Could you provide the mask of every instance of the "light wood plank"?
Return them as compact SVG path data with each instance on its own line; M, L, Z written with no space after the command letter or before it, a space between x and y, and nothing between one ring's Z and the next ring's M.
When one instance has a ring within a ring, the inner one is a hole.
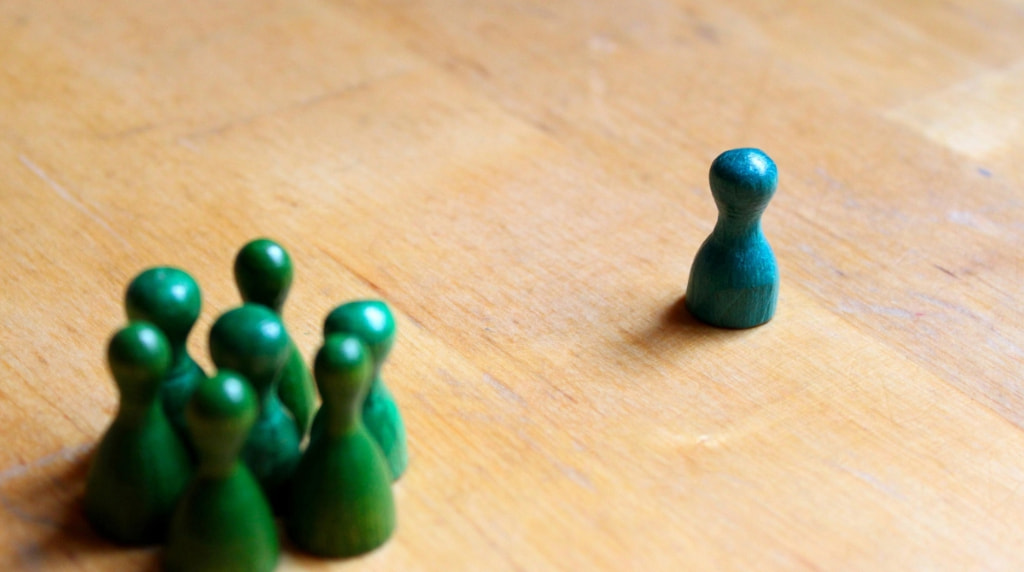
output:
M269 0L179 5L145 1L35 3L13 0L0 5L0 234L4 245L0 378L0 569L117 570L152 567L154 550L117 550L91 534L77 507L91 448L113 413L117 400L102 358L107 336L124 321L121 297L129 279L147 265L174 264L190 270L203 286L205 311L189 346L206 367L205 337L216 314L238 303L229 272L235 250L254 235L272 235L290 248L298 274L285 319L305 356L317 350L323 314L342 300L369 296L386 298L398 315L401 339L386 372L407 421L413 464L397 487L400 530L385 548L353 562L326 562L287 552L282 569L1020 570L1024 421L1021 249L1021 169L1020 12L1012 2L785 2L772 11L746 1L536 2ZM760 145L780 164L780 191L764 218L784 276L778 317L766 326L741 333L708 329L677 312L692 256L715 220L706 180L708 164L721 149Z

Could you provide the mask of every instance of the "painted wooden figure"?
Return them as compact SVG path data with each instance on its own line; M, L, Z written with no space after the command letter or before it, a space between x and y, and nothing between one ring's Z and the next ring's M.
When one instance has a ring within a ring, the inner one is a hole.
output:
M298 547L313 554L328 557L354 556L377 548L390 537L395 527L395 506L391 488L391 472L379 447L362 422L362 405L373 375L373 361L369 350L357 336L350 334L335 334L327 337L315 360L315 377L323 399L320 426L296 469L290 484L289 508L285 521L287 532Z
M234 263L234 278L244 302L260 304L272 310L280 317L292 282L294 273L291 259L282 246L264 237L250 242L239 251ZM312 376L299 350L290 338L289 356L278 385L278 393L283 404L293 415L303 436L309 431L316 405L316 396Z
M191 276L180 269L169 267L154 267L141 272L130 284L126 292L125 301L127 315L130 320L144 320L157 326L166 336L172 350L172 364L161 384L160 399L171 423L191 451L191 445L184 423L184 409L195 387L207 376L187 351L187 339L200 315L202 301L199 286Z
M768 322L774 314L779 288L779 274L774 254L761 229L761 216L775 192L778 177L775 163L759 149L744 148L723 152L712 164L709 177L712 193L719 211L718 221L713 231L700 248L692 265L685 298L687 307L696 318L711 325L727 328L749 328Z
M221 315L212 326L209 337L210 354L217 367L238 372L251 384L257 394L260 406L258 416L241 453L242 458L261 485L272 504L278 506L282 489L300 458L300 435L293 417L283 406L277 394L276 387L290 350L290 341L280 320L274 312L260 305L246 304Z
M224 370L199 385L188 405L186 419L200 461L197 472L174 512L163 557L164 569L170 572L268 572L275 568L279 555L279 542L271 509L259 485L245 464L239 461L239 453L257 417L257 396L244 378L235 372Z
M387 460L393 479L397 480L404 472L408 463L408 456L404 424L398 406L382 378L381 371L395 340L396 327L393 315L385 302L377 300L364 300L350 302L339 306L330 312L325 321L324 330L325 338L333 334L348 333L356 335L367 345L372 356L373 368L372 383L362 406L363 420L368 430L378 443Z
M116 416L102 438L93 457L87 477L84 504L86 517L100 534L118 543L133 545L155 544L163 540L171 514L193 471L187 450L169 422L158 398L161 381L172 363L172 351L162 332L154 325L137 321L118 331L108 345L107 360L118 389L120 401Z

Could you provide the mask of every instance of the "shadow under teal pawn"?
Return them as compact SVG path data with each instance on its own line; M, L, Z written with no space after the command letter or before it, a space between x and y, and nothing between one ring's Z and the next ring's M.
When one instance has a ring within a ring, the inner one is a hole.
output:
M130 284L126 292L125 301L127 315L130 320L142 320L152 323L162 331L170 344L172 355L172 364L161 383L160 398L169 420L190 451L191 443L184 425L184 410L193 390L207 376L187 351L187 339L200 315L201 307L201 293L198 285L190 275L180 269L169 267L154 267L141 272Z
M210 354L217 368L239 372L252 386L259 400L259 414L242 450L241 457L259 482L272 505L279 506L282 490L299 459L301 439L294 419L283 406L277 394L276 387L290 350L290 341L280 320L274 312L260 305L246 304L221 315L214 324L209 335Z
M234 263L234 277L243 301L262 305L272 310L281 318L284 304L291 286L294 274L292 261L284 248L272 240L261 238L249 242L239 251ZM316 405L316 395L312 377L301 353L290 338L290 347L288 359L278 385L278 393L283 404L291 412L299 426L300 435L304 436L309 431Z
M355 556L377 548L391 536L396 524L395 506L391 488L391 472L379 447L362 422L361 405L367 392L373 372L372 356L357 335L335 334L327 337L315 360L315 376L323 401L318 437L313 439L297 467L290 484L289 507L285 522L289 535L298 547L318 556L333 557Z
M776 189L778 176L775 164L764 152L750 147L723 152L712 164L709 177L711 189L719 214L715 228L700 248L692 265L685 298L688 310L700 321L723 328L749 328L763 324L774 316L779 290L779 275L775 256L761 229L761 217Z
M215 377L202 381L187 407L187 423L200 459L196 475L176 508L170 527L162 566L169 572L269 572L275 568L279 555L279 542L271 509L260 487L246 466L238 460L239 453L257 416L257 398L249 384L237 373L222 369Z
M408 464L408 455L404 425L400 411L391 393L382 379L381 370L395 341L396 329L394 318L386 303L378 300L352 301L339 306L330 312L325 320L324 329L325 338L338 333L353 334L366 343L372 357L373 366L372 383L362 406L363 422L380 447L385 457L394 480L398 479L404 472ZM321 413L317 414L313 429L314 439L318 433Z
M116 416L99 443L87 476L84 506L86 517L100 534L118 543L133 545L155 544L163 540L174 506L191 477L192 467L187 451L168 421L158 398L161 380L172 363L170 346L158 328L145 322L134 322L115 333L108 346L107 359L120 395L120 402Z

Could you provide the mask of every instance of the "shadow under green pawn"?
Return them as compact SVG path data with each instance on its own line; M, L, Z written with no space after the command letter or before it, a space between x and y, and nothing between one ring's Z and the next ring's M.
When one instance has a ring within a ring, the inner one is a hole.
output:
M246 466L238 460L240 450L257 416L257 398L246 380L234 372L223 370L199 385L187 407L187 423L199 457L196 475L174 512L163 557L164 569L170 572L268 572L275 568L280 552L276 528L270 507L260 487Z
M108 345L107 360L121 397L117 414L98 445L87 476L84 506L86 517L100 534L116 542L131 545L155 544L163 539L174 506L189 480L192 469L187 451L168 421L158 398L161 379L171 365L171 349L160 329L146 322L133 322L115 334Z
M172 363L161 384L160 398L169 420L191 452L191 443L184 425L184 409L193 390L207 376L189 354L187 348L187 338L199 317L201 309L201 293L198 285L190 275L180 269L169 267L155 267L143 271L129 285L125 298L126 312L130 320L142 320L152 323L164 333L171 347Z
M353 334L336 334L327 337L315 360L315 377L323 400L318 437L312 440L295 471L290 485L289 508L285 523L289 535L298 547L318 556L333 557L355 556L374 549L386 542L396 527L395 505L391 489L391 472L379 447L362 422L361 405L367 393L373 372L372 357L363 342Z
M333 334L344 333L355 334L369 348L373 363L372 383L362 406L363 422L380 447L385 457L394 481L402 475L408 464L408 456L404 424L398 407L391 393L382 379L381 370L395 341L396 329L394 318L386 303L378 300L352 301L339 306L330 312L325 320L324 331L325 338ZM315 437L318 433L319 413L312 430Z
M261 238L249 242L239 251L234 263L234 278L244 302L259 304L273 310L280 318L293 278L293 267L291 259L283 247L269 239ZM316 395L312 378L301 353L290 338L289 343L290 347L288 359L278 385L278 393L283 404L291 412L299 426L300 435L304 436L309 431L316 405Z
M770 321L775 311L779 288L779 275L775 256L761 229L761 216L775 192L778 178L776 165L764 152L750 147L723 152L712 164L709 176L711 189L719 214L715 228L699 249L692 265L685 298L687 308L698 320L715 326L729 328L750 328Z
M279 506L282 490L299 459L301 439L294 419L281 403L276 390L277 381L288 357L290 341L280 320L274 312L260 305L246 304L221 315L212 327L209 338L210 355L218 368L236 371L246 378L256 392L260 405L258 417L242 449L241 457L259 482L272 505Z

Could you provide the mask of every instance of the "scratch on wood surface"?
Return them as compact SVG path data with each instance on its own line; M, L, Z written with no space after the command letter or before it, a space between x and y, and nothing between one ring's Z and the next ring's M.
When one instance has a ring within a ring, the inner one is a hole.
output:
M367 79L298 100L233 118L217 125L197 130L187 134L177 139L178 143L192 150L197 150L195 143L209 137L229 131L235 128L247 125L260 119L283 113L305 109L342 96L363 90L379 82L408 74L407 70L402 70L375 78Z
M129 243L119 234L101 217L90 210L61 185L47 174L43 169L24 155L19 155L19 161L35 175L50 187L59 197L100 226L117 239L125 246L129 246Z
M887 496L903 501L907 499L897 489L881 480L877 477L869 473L840 464L833 463L831 466L844 472L871 486L871 487Z
M40 476L36 472L62 463L72 465L82 459L93 446L93 442L81 445L63 448L55 452L26 463L18 463L0 472L0 487L22 477L39 480ZM24 523L62 530L68 528L60 520L44 512L37 514L31 510L25 510L32 504L26 504L24 508L21 504L38 502L38 498L23 497L17 503L6 490L0 490L0 508L9 515Z
M18 463L0 472L0 485L25 475L36 469L44 468L59 462L71 462L76 460L93 447L92 443L72 447L67 447L45 456L39 458L27 463Z
M511 401L521 406L527 405L527 401L508 385L492 376L490 374L484 373L482 378L485 383L496 390L504 399Z
M855 314L868 313L906 319L911 319L919 317L924 314L914 312L898 307L864 303L860 301L847 299L841 302L836 309L842 313L851 313Z
M14 503L6 494L0 493L0 506L9 514L18 520L24 523L31 524L58 529L62 528L61 524L52 518L31 514Z
M518 437L534 451L538 453L547 460L564 476L575 483L589 490L594 491L594 485L588 477L577 469L563 462L555 456L549 453L545 450L522 429L516 431Z
M110 133L102 134L98 135L98 139L103 140L115 140L128 138L150 132L154 130L159 126L156 123L148 122L134 127L133 127Z
M965 306L951 302L920 292L911 292L912 296L919 299L944 309L949 310L976 321L984 322L985 319Z

